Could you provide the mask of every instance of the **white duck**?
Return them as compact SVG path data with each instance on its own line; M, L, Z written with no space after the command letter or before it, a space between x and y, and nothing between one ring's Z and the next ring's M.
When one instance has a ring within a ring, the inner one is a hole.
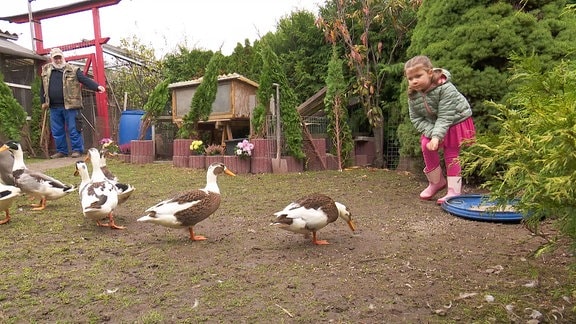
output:
M2 220L0 220L0 224L5 224L9 222L11 218L10 216L9 209L13 203L14 199L20 196L21 192L20 188L10 185L0 184L0 211L5 211L5 218Z
M92 175L90 176L85 162L81 161L76 162L76 168L75 175L80 175L81 181L79 192L84 215L90 219L96 221L97 225L109 227L112 229L124 229L124 227L115 224L113 213L118 204L118 192L115 185L111 182L107 180L99 165L100 159L98 149L92 148L88 150L86 161L90 161L92 165ZM100 222L103 218L109 218L107 225Z
M321 245L330 244L325 240L317 240L317 232L329 224L337 220L339 217L346 221L351 230L355 232L355 227L352 221L352 217L346 206L340 203L336 202L331 198L323 194L316 193L301 198L289 204L281 211L274 213L276 219L271 225L277 226L282 229L296 233L303 234L307 237L312 233L312 242L317 245Z
M23 193L31 196L40 199L40 204L32 204L33 210L41 210L46 209L46 200L55 200L63 197L76 189L74 186L65 184L54 178L40 172L33 171L27 168L24 162L23 152L20 144L14 141L9 141L0 148L0 152L7 150L11 152L14 158L12 173L14 178L15 186L19 187Z
M123 204L132 194L135 188L129 184L119 182L118 177L111 172L107 166L106 158L106 154L108 154L107 150L103 150L99 152L100 154L100 167L106 178L113 183L116 187L118 191L118 205Z
M217 182L217 176L223 173L232 176L236 176L224 164L217 162L211 164L207 170L206 179L207 183L204 189L198 189L182 193L172 198L165 200L146 210L147 215L141 217L136 220L139 222L148 222L172 228L189 228L190 239L194 241L201 240L206 240L206 237L194 234L194 226L211 215L219 208L221 200L220 191Z

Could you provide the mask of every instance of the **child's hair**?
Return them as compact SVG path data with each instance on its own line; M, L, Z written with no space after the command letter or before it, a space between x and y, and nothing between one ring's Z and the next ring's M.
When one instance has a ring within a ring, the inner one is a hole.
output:
M433 69L433 66L431 60L426 56L420 55L412 58L405 63L404 67L404 71L408 70L407 69L416 67L421 64L423 70L428 71Z
M420 68L427 72L432 71L430 70L435 70L430 59L427 56L421 55L412 58L405 62L404 67L404 71L411 68ZM432 84L436 84L438 79L441 75L441 70L438 74L437 71L433 71L436 72L432 74L431 81ZM414 93L414 91L408 87L408 95Z

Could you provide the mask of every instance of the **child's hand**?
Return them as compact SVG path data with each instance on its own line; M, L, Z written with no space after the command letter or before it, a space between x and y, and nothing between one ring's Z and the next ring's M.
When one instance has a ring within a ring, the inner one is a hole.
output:
M439 139L437 138L433 138L426 144L426 148L431 151L435 151L438 150L439 143Z

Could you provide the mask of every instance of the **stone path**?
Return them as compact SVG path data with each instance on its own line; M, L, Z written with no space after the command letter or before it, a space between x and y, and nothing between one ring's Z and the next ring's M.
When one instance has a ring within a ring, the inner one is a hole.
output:
M32 170L41 172L45 172L46 170L63 167L68 166L73 166L76 161L84 159L84 156L79 158L74 158L68 157L56 159L49 159L37 162L31 163L26 163L25 161L27 167Z

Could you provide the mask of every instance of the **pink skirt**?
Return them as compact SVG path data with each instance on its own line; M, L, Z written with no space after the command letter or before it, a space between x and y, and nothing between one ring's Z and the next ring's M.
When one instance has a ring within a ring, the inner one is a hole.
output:
M442 143L444 147L460 147L462 144L467 145L471 145L475 137L475 128L472 117L470 117L465 120L455 125L451 126L448 130L446 135Z

